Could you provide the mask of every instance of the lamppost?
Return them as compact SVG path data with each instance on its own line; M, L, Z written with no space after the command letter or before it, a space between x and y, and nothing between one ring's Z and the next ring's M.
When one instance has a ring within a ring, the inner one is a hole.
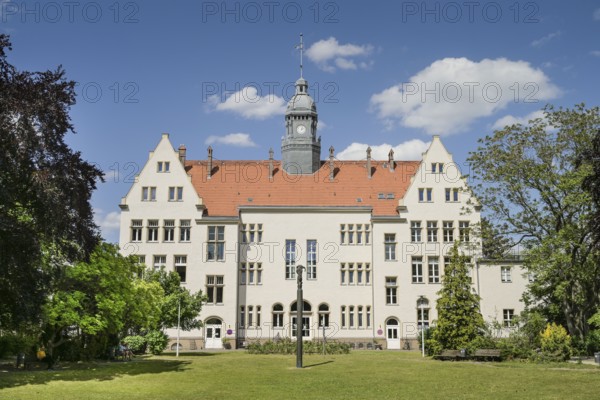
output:
M424 295L420 295L418 303L419 301L421 320L421 341L422 353L422 357L425 357L425 340L424 333L425 329L424 324L424 308L425 302L426 300Z
M296 306L297 304L296 327L297 350L296 365L297 368L303 368L303 362L302 358L303 348L303 338L302 333L303 329L303 323L302 319L303 315L303 301L302 278L302 270L305 268L301 265L297 265L296 269L297 277L297 299Z

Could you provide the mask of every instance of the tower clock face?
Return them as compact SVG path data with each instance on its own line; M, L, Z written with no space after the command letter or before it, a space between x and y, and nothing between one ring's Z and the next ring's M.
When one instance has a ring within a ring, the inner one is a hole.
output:
M303 125L298 125L296 129L297 133L300 134L304 134L306 131L306 127Z

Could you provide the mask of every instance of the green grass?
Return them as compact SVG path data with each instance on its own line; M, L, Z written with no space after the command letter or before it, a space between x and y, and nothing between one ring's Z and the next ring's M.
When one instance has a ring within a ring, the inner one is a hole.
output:
M304 369L295 369L295 356L265 355L251 355L238 351L188 354L179 357L167 356L138 358L132 362L72 364L62 363L61 369L53 371L0 371L0 399L86 399L122 399L228 399L383 399L448 398L492 399L584 399L597 398L600 385L600 367L570 364L532 364L512 362L496 363L444 362L421 358L419 353L376 351L356 351L349 355L327 356L304 356Z

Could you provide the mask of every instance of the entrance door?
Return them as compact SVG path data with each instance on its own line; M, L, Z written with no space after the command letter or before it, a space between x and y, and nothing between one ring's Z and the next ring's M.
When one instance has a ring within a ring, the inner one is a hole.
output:
M302 320L302 336L304 340L309 339L310 339L311 335L310 324L310 317L303 317ZM294 315L292 318L292 337L295 338L296 336L296 321L297 319Z
M205 348L210 349L222 349L222 325L220 321L215 319L211 319L205 323Z
M387 349L400 349L399 326L397 319L391 319L387 321L386 329Z

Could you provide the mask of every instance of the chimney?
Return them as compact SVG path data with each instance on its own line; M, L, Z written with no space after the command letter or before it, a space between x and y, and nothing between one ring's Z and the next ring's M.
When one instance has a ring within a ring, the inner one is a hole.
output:
M330 170L329 179L330 181L334 181L334 148L332 145L329 149L329 166Z
M212 168L213 154L213 150L211 146L209 146L207 150L208 152L208 159L207 174L207 178L210 179L211 179L212 173Z
M182 165L185 166L186 156L186 149L185 145L181 144L178 149L179 159Z
M272 148L270 148L269 153L269 180L272 181L273 179L273 157L274 153Z
M393 149L390 149L390 151L388 155L389 167L391 172L393 172L395 168L394 157L393 158L394 153Z
M368 177L370 180L372 176L371 161L371 152L372 150L370 146L367 149L367 167Z

